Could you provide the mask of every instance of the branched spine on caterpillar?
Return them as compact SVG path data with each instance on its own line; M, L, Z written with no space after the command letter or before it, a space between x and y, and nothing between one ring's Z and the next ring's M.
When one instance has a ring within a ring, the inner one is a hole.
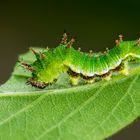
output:
M67 34L65 33L64 32L62 40L58 47L51 49L46 49L44 52L40 53L37 52L32 49L31 50L36 57L36 61L29 65L24 62L21 62L21 65L32 73L32 78L28 79L28 83L39 88L44 88L48 85L54 83L58 78L61 73L68 73L70 77L72 85L77 85L79 80L79 78L83 78L87 83L92 83L98 79L101 79L110 80L113 72L116 71L123 74L127 75L128 73L128 62L135 58L140 58L140 38L139 40L131 41L123 41L123 36L121 35L119 36L119 40L114 41L116 42L116 43L115 47L109 50L107 49L104 53L100 53L94 54L91 49L89 53L80 52L82 51L80 49L76 50L74 49L73 44L75 40L72 38L68 43L67 40Z

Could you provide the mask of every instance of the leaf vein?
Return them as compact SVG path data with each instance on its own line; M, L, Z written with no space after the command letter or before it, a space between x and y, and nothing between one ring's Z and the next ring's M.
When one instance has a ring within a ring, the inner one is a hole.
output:
M119 105L123 99L128 95L126 94L130 94L129 93L137 79L138 79L139 75L137 75L132 81L131 83L130 81L130 84L126 92L120 99L114 107L110 112L109 114L106 118L106 119L103 120L101 124L100 122L100 128L103 124L104 123L105 123L108 118L109 120L109 118L113 113ZM94 130L89 132L94 133L99 126L97 126L97 127L93 129ZM88 134L84 137L86 138L89 134Z
M108 83L106 83L100 88L98 88L100 89L96 91L95 94L94 94L88 99L81 104L74 110L71 112L59 122L48 129L45 129L47 130L35 139L38 140L40 139L48 133L51 132L51 131L59 126L59 128L61 124L67 120L72 116L75 114L82 108L86 105L92 100L96 98L98 95L105 87ZM95 95L97 96L92 96Z

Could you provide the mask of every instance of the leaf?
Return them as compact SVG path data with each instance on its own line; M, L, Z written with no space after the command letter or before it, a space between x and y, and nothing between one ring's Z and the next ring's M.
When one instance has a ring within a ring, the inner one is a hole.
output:
M112 80L107 82L103 81L92 84L83 85L75 86L71 87L69 80L67 75L61 75L57 83L43 90L38 89L26 84L27 77L30 77L30 73L26 72L17 64L11 77L5 84L0 87L0 139L13 140L81 140L97 140L104 139L112 135L117 132L131 123L140 116L140 76L139 74L140 70L139 66L131 69L129 76L114 76ZM34 59L32 55L28 51L28 53L20 56L20 58L27 61L31 63Z

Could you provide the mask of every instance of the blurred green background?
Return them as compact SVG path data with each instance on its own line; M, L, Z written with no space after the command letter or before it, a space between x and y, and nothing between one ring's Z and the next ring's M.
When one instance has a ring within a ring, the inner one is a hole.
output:
M43 1L45 2L35 1L21 2L0 2L0 84L4 83L9 77L17 60L17 56L22 53L26 52L30 46L55 47L57 46L61 39L63 31L65 30L72 36L76 37L76 41L75 45L77 48L80 47L85 51L91 49L94 51L103 51L106 47L111 48L114 46L114 42L119 34L123 34L125 40L131 40L136 39L140 37L140 2L134 0L132 1L124 1L120 0L116 1L88 1L90 0L82 1L78 1L70 0L72 1L61 0ZM129 140L140 140L140 121L136 121L135 123L119 133L108 139L113 140L118 140L122 139Z

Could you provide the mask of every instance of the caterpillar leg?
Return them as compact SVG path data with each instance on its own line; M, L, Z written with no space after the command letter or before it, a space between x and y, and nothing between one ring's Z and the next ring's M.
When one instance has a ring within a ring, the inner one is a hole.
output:
M32 78L29 78L27 82L27 84L31 84L32 86L37 87L43 89L50 84L45 84L47 83L37 81Z
M111 80L112 72L108 72L108 73L102 75L101 78L102 80L106 80L107 81Z
M82 75L81 76L85 81L86 83L91 84L95 82L95 76L90 76L92 77Z
M124 75L128 75L129 74L128 67L128 62L122 62L120 65L113 70L111 71L117 72Z
M66 72L69 74L71 83L73 85L77 85L79 81L79 74L75 72L70 69Z
M27 82L25 83L30 84L33 86L38 88L43 89L48 86L53 84L56 83L57 79L54 79L52 83L47 83L34 80L36 79L30 78L29 78Z
M91 84L95 82L95 77L94 79L86 80L85 79L86 83Z
M74 77L70 76L70 80L72 85L78 85L79 79L79 77Z
M121 65L121 70L120 68L119 73L123 74L124 75L128 75L129 74L128 67L128 62L123 62Z

